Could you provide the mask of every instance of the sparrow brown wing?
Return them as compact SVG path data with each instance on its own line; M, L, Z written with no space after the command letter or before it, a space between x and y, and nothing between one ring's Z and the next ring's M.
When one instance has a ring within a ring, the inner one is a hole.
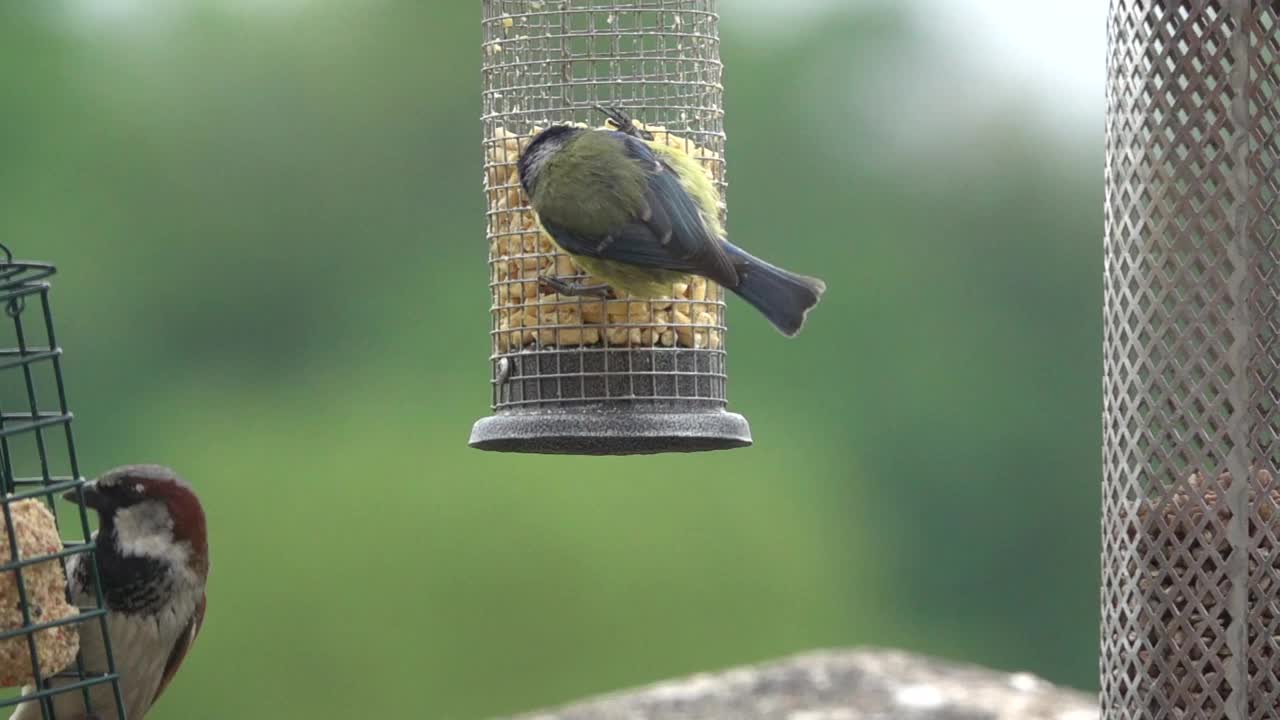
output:
M190 648L198 635L202 625L206 608L206 596L202 595L187 626L177 640L166 662L162 676L151 704L156 702L178 670Z

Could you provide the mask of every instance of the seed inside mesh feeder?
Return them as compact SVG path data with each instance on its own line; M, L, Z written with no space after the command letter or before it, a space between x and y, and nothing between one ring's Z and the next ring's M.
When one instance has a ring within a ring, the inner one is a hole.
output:
M611 347L670 347L719 349L722 345L722 288L700 276L691 276L688 282L674 283L670 297L651 301L619 297L606 299L563 296L539 283L540 275L589 286L603 283L578 267L541 229L520 186L516 163L522 149L541 129L534 127L528 136L519 136L499 126L487 144L487 167L485 177L489 210L490 264L496 352L502 353L527 347L574 347L600 345ZM653 133L656 140L685 152L701 162L713 182L721 170L718 155L660 127L635 124Z
M1233 551L1226 531L1233 515L1222 498L1231 486L1231 475L1222 472L1215 481L1207 481L1202 473L1194 473L1184 486L1160 501L1144 500L1138 509L1137 522L1130 526L1130 539L1137 539L1136 557L1144 559L1146 567L1129 569L1139 580L1139 588L1145 597L1160 598L1161 617L1151 624L1147 639L1138 654L1150 680L1168 685L1159 689L1163 697L1172 698L1178 717L1193 717L1207 698L1230 696L1231 682L1218 670L1233 654L1226 641L1233 610L1225 605L1232 589L1225 567ZM1262 674L1280 662L1280 635L1277 630L1277 580L1280 576L1280 488L1268 470L1253 470L1248 495L1248 534L1252 539L1248 556L1249 584L1247 645L1259 653Z
M23 567L21 571L32 624L48 623L74 615L79 611L66 601L66 578L61 565L56 559ZM36 500L14 502L10 507L20 558L33 558L62 551L62 542L52 515L44 504ZM41 675L48 677L69 667L78 652L78 631L73 624L36 631L35 636ZM0 687L20 686L33 680L33 667L27 634L19 635L0 641ZM15 571L0 573L0 633L25 627ZM0 565L10 561L9 529L0 514Z

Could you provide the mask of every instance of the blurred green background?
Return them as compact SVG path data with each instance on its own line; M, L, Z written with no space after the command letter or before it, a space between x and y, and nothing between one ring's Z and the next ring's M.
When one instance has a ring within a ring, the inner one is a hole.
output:
M488 412L487 305L480 135L478 2L296 0L11 2L0 5L0 239L21 256L59 263L54 302L85 474L128 462L170 463L197 485L209 514L214 565L207 625L192 657L151 718L482 717L554 704L594 693L822 646L880 644L1038 674L1078 687L1096 688L1101 297L1101 123L1063 119L1071 98L1029 92L988 56L999 51L966 30L924 21L929 3L809 7L797 21L751 22L761 3L722 3L732 236L741 244L797 270L824 275L832 288L800 339L786 342L737 300L732 301L731 406L751 419L757 446L728 453L619 459L552 458L486 454L465 447L471 422Z

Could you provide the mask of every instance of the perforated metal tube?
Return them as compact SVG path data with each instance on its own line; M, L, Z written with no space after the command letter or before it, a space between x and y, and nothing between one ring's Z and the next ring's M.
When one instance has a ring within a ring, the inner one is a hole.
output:
M602 126L604 118L593 105L620 107L655 133L657 141L674 145L700 160L723 194L725 182L718 30L715 0L483 0L483 114L491 306L491 376L493 416L477 422L470 441L474 447L507 451L609 454L720 449L750 444L749 430L743 417L726 411L724 290L699 278L672 287L669 299L650 302L560 296L539 281L542 275L576 283L595 284L542 234L519 186L515 162L530 137L551 124L574 122Z
M1280 491L1275 482L1280 465L1280 245L1280 17L1275 3L1245 0L1113 0L1110 16L1106 164L1103 552L1101 685L1104 718L1280 718Z

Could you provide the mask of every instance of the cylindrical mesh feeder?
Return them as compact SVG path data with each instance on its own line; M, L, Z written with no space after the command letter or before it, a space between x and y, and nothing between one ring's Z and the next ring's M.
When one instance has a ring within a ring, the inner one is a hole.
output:
M726 410L724 290L700 277L673 285L668 299L641 302L612 294L608 299L559 295L539 278L591 285L595 283L542 233L519 184L515 161L531 137L551 124L573 122L603 127L605 118L594 106L621 108L659 141L679 148L700 161L723 195L725 186L722 93L715 0L483 0L483 113L491 305L491 378L493 415L476 422L470 441L475 448L506 451L585 454L622 454L723 449L751 444L747 420Z
M67 559L82 554L97 574L86 509L74 505L71 517L59 516L54 497L82 485L61 369L61 350L55 337L47 278L55 273L51 265L13 261L9 251L0 245L0 304L6 322L0 322L0 717L7 717L18 703L36 703L38 717L55 720L51 697L65 693L78 694L88 709L91 695L97 715L110 708L125 717L108 641L105 668L84 668L77 655L81 629L106 635L106 613L100 592L91 607L77 608L68 603L65 567ZM63 535L76 535L75 541L64 541Z
M1222 718L1236 720L1280 717L1280 432L1280 8L1259 0L1114 0L1111 6L1106 164L1103 554L1101 690L1104 718Z

